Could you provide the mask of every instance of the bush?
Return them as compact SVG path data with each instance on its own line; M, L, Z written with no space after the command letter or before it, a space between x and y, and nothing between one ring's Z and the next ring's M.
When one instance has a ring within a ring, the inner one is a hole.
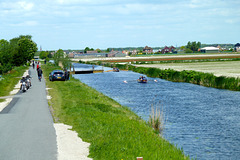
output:
M193 51L191 49L187 48L185 52L188 53L193 53Z

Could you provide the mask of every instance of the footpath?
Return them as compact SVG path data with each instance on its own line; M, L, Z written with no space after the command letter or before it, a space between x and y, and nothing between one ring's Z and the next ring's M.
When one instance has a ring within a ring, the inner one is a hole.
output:
M37 77L37 73L35 69L30 68L29 70L32 78L32 86L30 89L23 93L19 90L20 84L16 85L14 90L10 94L14 96L7 96L7 101L0 103L0 160L71 160L91 160L87 157L89 153L89 143L84 142L78 137L77 133L71 130L72 127L61 123L54 123L48 105L48 99L52 98L47 95L46 87L44 78L40 83ZM27 72L23 74L26 76Z
M57 146L56 135L51 114L48 107L48 103L46 98L46 94L44 78L41 83L37 78L37 72L31 68L30 70L32 79L32 87L27 91L23 93L19 92L15 95L9 105L3 109L0 113L0 159L3 160L55 160L57 159Z

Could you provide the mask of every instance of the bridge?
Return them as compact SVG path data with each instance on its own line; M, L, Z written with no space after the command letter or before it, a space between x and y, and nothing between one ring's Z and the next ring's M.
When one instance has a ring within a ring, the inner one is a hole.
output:
M83 70L79 71L70 71L70 74L85 74L98 73L102 73L105 71L103 70Z

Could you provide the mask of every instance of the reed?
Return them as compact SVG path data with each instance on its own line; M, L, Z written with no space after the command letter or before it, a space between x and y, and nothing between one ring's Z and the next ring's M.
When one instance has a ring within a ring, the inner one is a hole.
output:
M157 107L153 107L155 106L151 105L151 116L150 114L148 124L154 129L157 134L162 135L165 127L165 121L164 114L163 110L162 110Z

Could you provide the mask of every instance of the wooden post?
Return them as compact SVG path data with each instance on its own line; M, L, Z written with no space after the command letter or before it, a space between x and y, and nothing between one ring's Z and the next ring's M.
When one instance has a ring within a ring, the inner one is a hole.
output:
M143 157L137 157L137 160L143 160Z

